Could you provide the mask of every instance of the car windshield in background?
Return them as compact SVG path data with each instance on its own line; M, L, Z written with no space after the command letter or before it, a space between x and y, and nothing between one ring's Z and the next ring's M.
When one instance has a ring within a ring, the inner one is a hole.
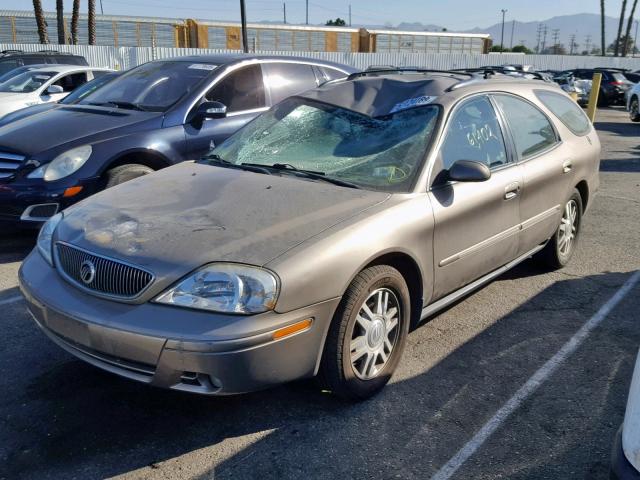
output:
M194 88L215 69L216 65L178 61L169 61L165 62L150 62L133 69L83 99L80 103L85 104L112 106L123 108L157 111L165 111Z
M406 191L410 189L413 180L421 165L438 117L439 108L435 105L406 110L380 118L372 118L343 108L297 99L289 99L255 120L212 151L208 156L238 165L247 164L270 166L288 166L288 172L295 174L294 169L312 171L334 179L375 190Z
M56 75L56 72L26 72L8 80L0 85L0 92L23 93L33 92L41 87L51 78Z
M59 102L62 104L73 104L78 102L119 75L116 73L107 73L77 88L62 100Z
M37 68L42 68L47 66L45 65L31 65L29 66L24 66L12 69L1 75L0 76L0 84L18 75L26 72L31 71Z

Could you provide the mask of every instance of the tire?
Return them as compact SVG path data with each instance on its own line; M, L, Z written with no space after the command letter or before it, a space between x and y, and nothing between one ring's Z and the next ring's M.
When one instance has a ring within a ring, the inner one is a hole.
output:
M602 89L601 89L599 93L597 104L598 107L605 107L609 106L610 103L606 96L606 95Z
M629 108L629 112L630 120L633 122L640 122L640 104L638 100L638 97L634 95L631 100L630 103Z
M372 396L384 387L391 377L402 355L404 349L409 328L411 311L410 294L403 276L395 268L385 265L379 265L365 269L356 276L345 293L331 323L325 344L318 378L323 388L338 396L350 400L363 400ZM387 304L387 316L378 316ZM382 310L377 308L379 298L382 298ZM373 319L365 310L365 304L373 315ZM357 347L358 353L352 354L352 346ZM368 321L368 331L362 324ZM397 308L394 318L393 308ZM394 319L396 324L392 326Z
M568 264L572 257L575 251L579 237L582 217L583 208L580 193L575 189L564 207L561 222L553 236L539 255L544 264L552 269L557 269L562 268ZM566 236L567 225L566 221L570 215L570 210L575 212L574 218L571 225L571 236L567 241Z
M152 168L139 164L126 164L114 168L106 172L106 181L105 188L109 188L125 182L154 172Z

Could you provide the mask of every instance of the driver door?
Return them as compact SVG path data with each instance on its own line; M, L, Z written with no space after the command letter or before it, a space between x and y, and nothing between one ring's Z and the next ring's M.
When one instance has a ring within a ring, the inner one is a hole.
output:
M505 139L500 120L488 95L480 95L464 101L456 107L450 117L432 174L432 187L429 193L434 212L434 299L439 298L471 282L516 258L518 250L520 215L519 208L522 174ZM490 168L491 176L488 180L480 182L454 182L447 179L447 170L458 160L470 160L484 163Z
M188 122L184 126L186 141L186 151L185 158L198 159L254 118L260 113L267 109L263 76L261 66L256 64L243 67L228 73L221 79L205 94L203 101L215 101L223 103L227 108L227 114L225 118L209 119Z

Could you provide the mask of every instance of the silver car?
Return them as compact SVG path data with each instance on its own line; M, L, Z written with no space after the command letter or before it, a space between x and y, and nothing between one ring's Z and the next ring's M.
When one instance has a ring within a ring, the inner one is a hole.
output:
M270 109L197 162L184 163L104 191L53 217L42 229L36 247L20 268L20 284L36 323L50 339L75 356L102 369L155 386L206 394L242 393L297 379L317 376L327 390L355 400L371 396L388 382L402 355L408 332L423 320L533 255L553 269L563 267L574 254L582 220L598 187L600 141L585 114L561 89L547 82L497 75L484 78L472 72L391 71L362 72L288 99Z

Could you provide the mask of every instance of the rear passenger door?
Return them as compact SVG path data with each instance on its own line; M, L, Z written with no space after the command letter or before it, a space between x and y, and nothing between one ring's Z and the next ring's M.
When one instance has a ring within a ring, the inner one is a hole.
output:
M463 101L454 109L446 126L445 134L432 170L432 185L429 193L435 221L434 238L434 299L439 298L506 264L517 257L520 216L519 207L522 178L520 167L515 163L499 118L489 96L482 94ZM488 180L480 182L457 182L448 180L447 172L454 163L461 160L470 160L486 164L490 168L491 176Z
M207 119L201 122L191 122L184 125L186 140L186 159L199 159L216 145L220 143L259 114L268 109L266 98L262 70L260 64L252 64L231 71L218 80L214 85L205 95L202 101L215 101L223 103L227 108L227 114L225 118L213 119Z
M523 185L520 201L520 214L522 223L519 252L523 254L548 239L558 227L562 211L573 176L573 156L575 152L570 151L570 146L562 144L553 124L546 114L531 102L515 95L501 94L492 96L503 114L515 148L518 161L522 167Z
M264 63L263 68L265 76L265 82L270 100L270 105L274 105L290 96L295 95L316 87L318 83L313 67L307 64L278 62L273 63Z

